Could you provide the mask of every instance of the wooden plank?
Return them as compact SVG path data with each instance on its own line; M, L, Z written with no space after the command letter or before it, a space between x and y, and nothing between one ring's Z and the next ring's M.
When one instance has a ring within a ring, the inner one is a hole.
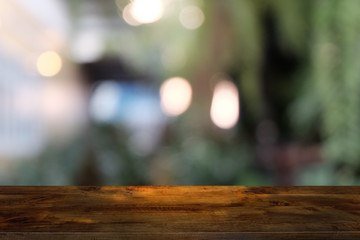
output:
M0 187L0 239L106 239L360 239L360 187L271 187L201 186L185 187L174 187Z

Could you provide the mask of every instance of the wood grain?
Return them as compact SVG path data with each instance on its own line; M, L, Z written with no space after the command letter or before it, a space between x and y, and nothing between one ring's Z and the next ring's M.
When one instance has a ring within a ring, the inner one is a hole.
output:
M0 239L119 239L360 239L360 187L266 187L206 186L182 187L0 187Z

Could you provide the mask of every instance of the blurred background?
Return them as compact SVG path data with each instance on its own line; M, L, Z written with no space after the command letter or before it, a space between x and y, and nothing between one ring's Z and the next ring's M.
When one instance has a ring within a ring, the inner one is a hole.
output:
M0 5L0 185L355 185L360 184L360 72L360 1L355 0L138 0L1 0Z

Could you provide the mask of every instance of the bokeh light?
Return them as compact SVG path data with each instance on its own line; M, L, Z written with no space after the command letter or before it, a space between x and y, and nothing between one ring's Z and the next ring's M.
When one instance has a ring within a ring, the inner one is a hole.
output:
M115 116L117 111L118 100L120 97L120 90L118 86L115 82L111 81L105 81L97 86L93 95L90 101L90 114L92 118L96 121L101 122L108 122L112 120Z
M163 16L164 10L164 5L162 1L163 0L135 0L131 3L130 8L131 6L130 11L133 18L138 22L142 24L147 24L152 23L157 21Z
M160 89L161 105L164 113L170 116L176 116L181 114L187 110L190 105L192 97L192 90L191 86L187 80L183 78L179 77L172 77L174 78L167 79L162 85Z
M105 47L103 43L103 40L101 36L98 32L89 30L84 30L86 31L79 31L79 33L74 39L71 47L73 60L80 63L92 62L97 60L101 58L102 54L104 51Z
M60 71L62 67L62 62L61 58L57 52L53 51L48 51L43 53L38 57L37 62L37 68L39 73L43 76L47 77L51 77L57 75Z
M203 23L205 19L204 13L203 12L199 7L195 6L187 6L182 9L179 15L179 18L181 25L188 29L196 29L200 27Z
M223 129L229 129L235 126L238 120L239 116L239 96L237 88L234 83L227 80L223 80L216 84L212 101L211 106L211 112L210 110L211 119L216 126Z
M127 4L129 5L126 5L122 12L122 16L125 22L132 26L137 26L141 24L141 23L138 22L133 16L131 10L132 4Z

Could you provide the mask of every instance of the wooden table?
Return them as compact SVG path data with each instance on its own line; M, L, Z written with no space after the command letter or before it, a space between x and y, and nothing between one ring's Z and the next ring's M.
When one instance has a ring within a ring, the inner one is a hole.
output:
M60 239L172 239L360 239L360 187L275 187L198 186L194 187L0 187L0 239L20 239L55 240Z

